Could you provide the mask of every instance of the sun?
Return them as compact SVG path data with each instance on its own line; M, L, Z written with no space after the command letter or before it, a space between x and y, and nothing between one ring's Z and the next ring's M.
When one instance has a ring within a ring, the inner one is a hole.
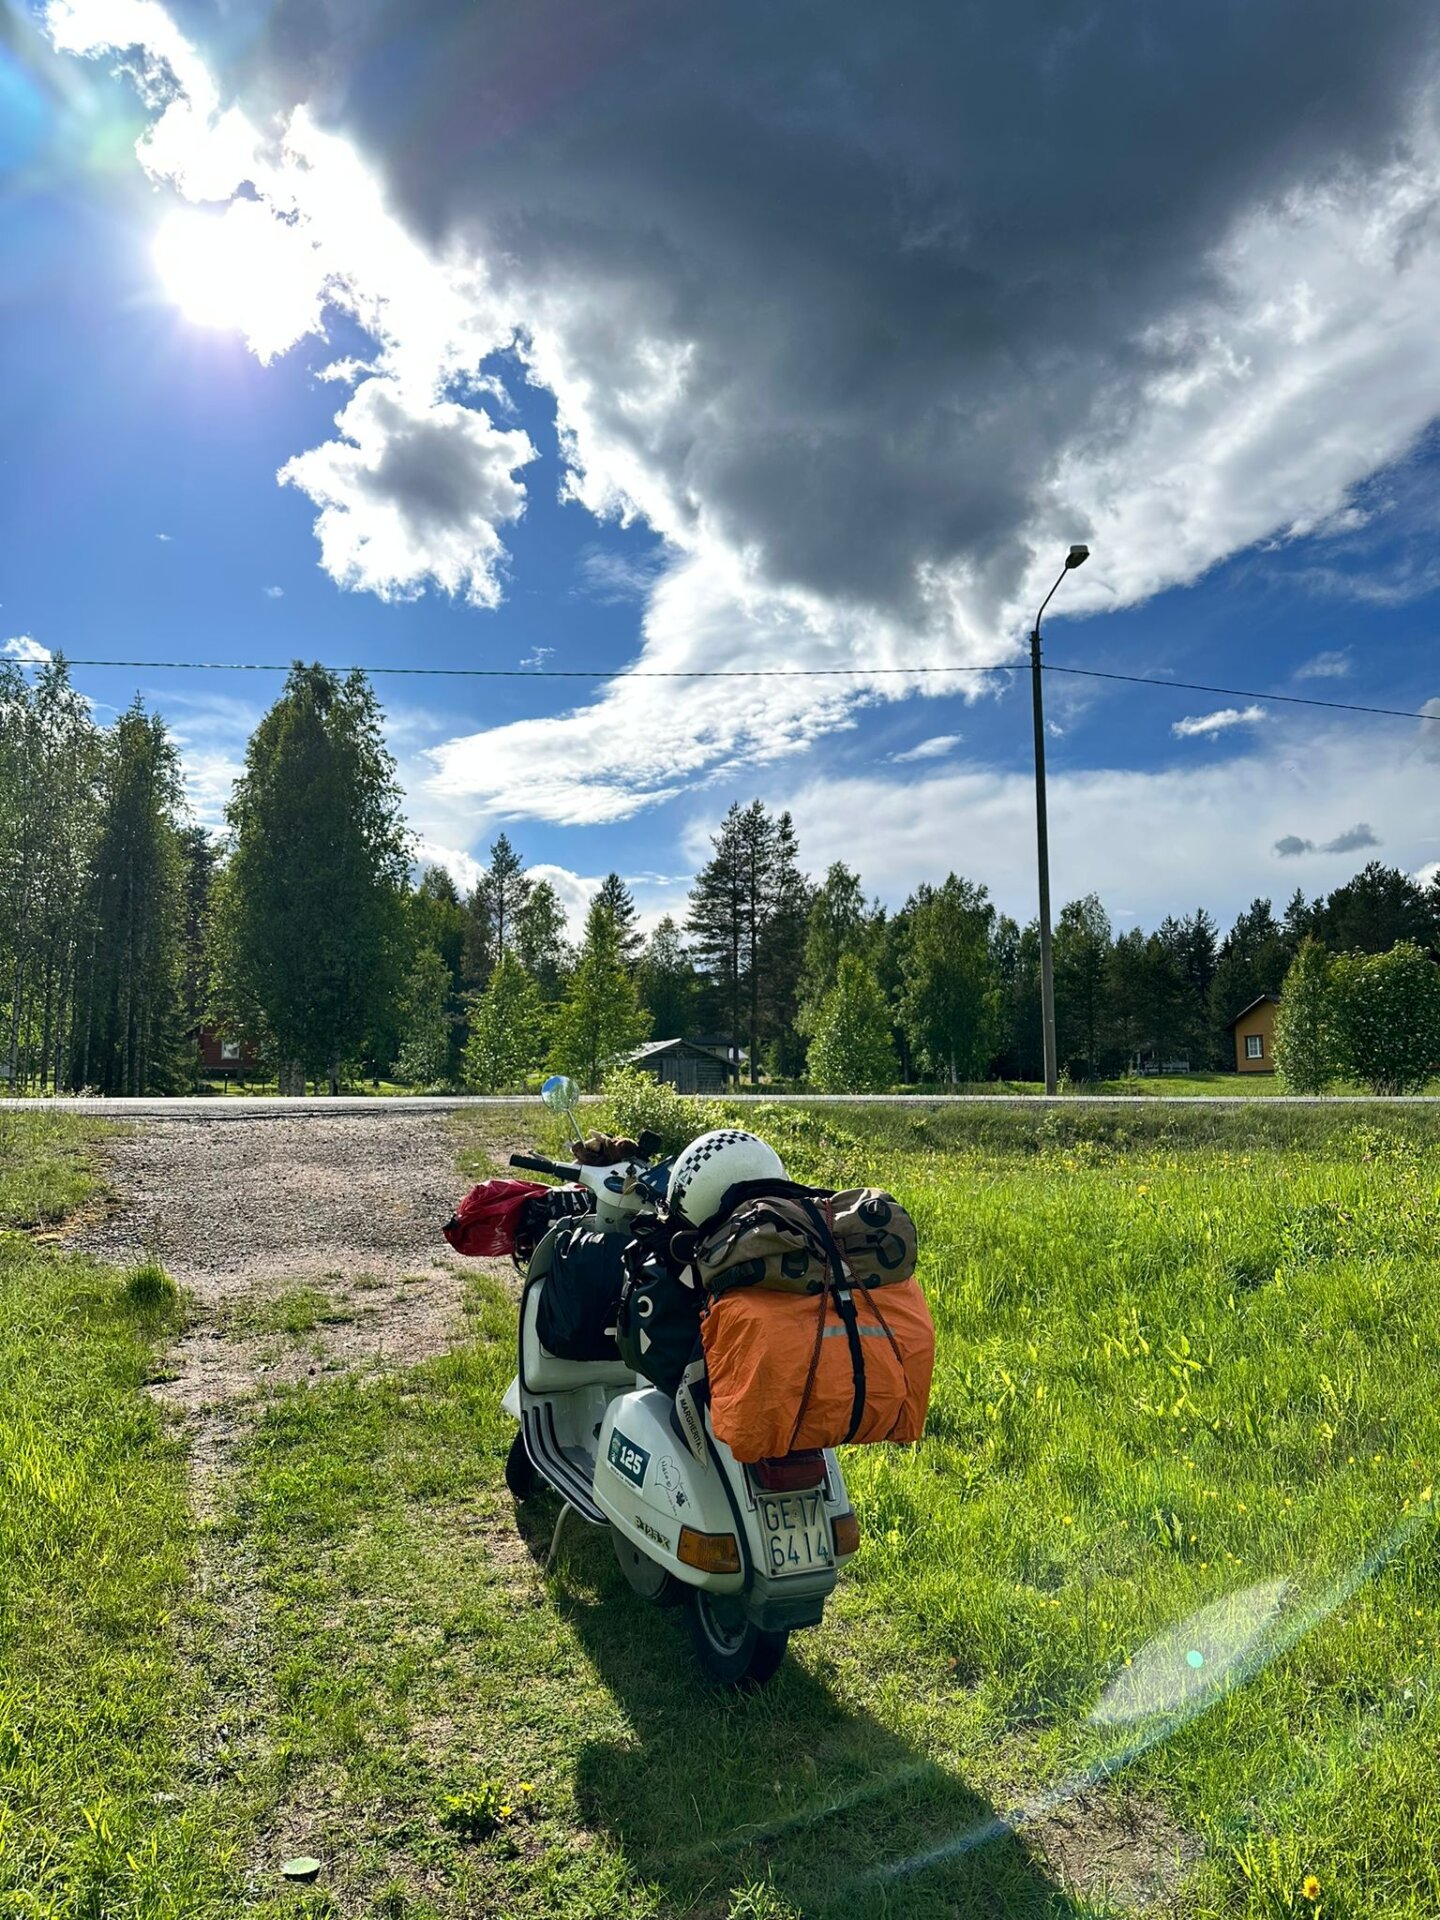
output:
M167 296L192 325L240 331L263 362L285 351L306 333L321 331L326 274L318 249L301 226L279 217L255 199L236 199L219 213L183 207L168 214L153 241L153 261Z

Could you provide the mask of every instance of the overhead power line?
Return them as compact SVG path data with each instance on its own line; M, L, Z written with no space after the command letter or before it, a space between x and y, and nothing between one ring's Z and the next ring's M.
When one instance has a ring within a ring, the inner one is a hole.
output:
M701 669L616 668L610 667L588 669L402 666L338 666L327 669L337 674L359 671L369 676L413 676L458 678L536 680L724 679L849 677L861 678L1000 673L1027 670L1028 662L1007 661L982 665L929 663L906 666L862 666ZM1440 713L1318 698L1058 664L1046 661L1041 671L1174 691L1191 691L1264 703L1292 704L1332 711L1440 722ZM284 663L93 659L65 656L66 664L74 667L139 669L149 671L264 672L285 673L291 669ZM41 662L16 662L21 666L45 664Z

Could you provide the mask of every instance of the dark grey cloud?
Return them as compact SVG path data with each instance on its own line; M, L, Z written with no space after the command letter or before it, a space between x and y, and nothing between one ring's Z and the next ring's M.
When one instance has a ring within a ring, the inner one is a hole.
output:
M1090 530L1048 496L1060 456L1118 446L1133 428L1156 376L1185 370L1196 343L1163 324L1179 307L1224 296L1211 257L1242 216L1329 181L1350 186L1404 158L1404 127L1433 69L1437 17L1429 0L1245 0L1158 11L1149 0L1104 0L1077 13L1036 1L878 7L870 0L708 7L664 1L280 0L227 78L254 110L306 104L378 163L406 219L438 245L462 240L480 254L588 410L584 451L609 444L651 479L680 537L710 535L754 558L769 581L910 616L932 568L960 567L981 604L995 605L1022 574L1037 521L1057 543ZM181 17L222 62L226 47L194 7ZM648 404L671 379L675 404Z
M1341 854L1379 846L1381 842L1368 823L1359 822L1320 845L1310 839L1291 834L1284 836L1274 843L1273 851L1280 858L1292 858L1311 853Z
M1361 822L1345 830L1323 845L1321 851L1328 853L1346 853L1379 846L1381 842L1367 823Z

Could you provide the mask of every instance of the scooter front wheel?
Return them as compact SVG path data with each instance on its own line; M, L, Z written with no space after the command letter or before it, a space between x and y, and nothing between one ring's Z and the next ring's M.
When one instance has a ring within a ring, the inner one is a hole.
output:
M504 1477L508 1489L517 1502L523 1502L538 1493L544 1484L526 1449L523 1429L517 1429L505 1462Z
M711 1678L727 1686L756 1688L767 1683L779 1668L788 1645L788 1631L764 1631L749 1620L743 1601L736 1596L716 1595L702 1589L692 1589L690 1615L693 1641L702 1667Z

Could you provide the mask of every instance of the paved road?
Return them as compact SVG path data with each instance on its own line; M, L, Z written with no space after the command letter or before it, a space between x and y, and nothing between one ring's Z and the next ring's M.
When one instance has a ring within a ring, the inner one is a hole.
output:
M498 1096L295 1097L215 1095L133 1099L0 1099L0 1112L75 1112L115 1119L146 1118L237 1120L353 1115L381 1118L421 1112L436 1113L474 1108L509 1108L534 1106L534 1095ZM1190 1105L1199 1107L1244 1106L1327 1106L1366 1109L1440 1104L1440 1095L1389 1098L1374 1096L1198 1095L1063 1095L1057 1096L997 1094L949 1095L860 1095L762 1094L758 1097L781 1104L846 1106L884 1104L921 1106L1002 1105L1023 1108L1037 1107Z

